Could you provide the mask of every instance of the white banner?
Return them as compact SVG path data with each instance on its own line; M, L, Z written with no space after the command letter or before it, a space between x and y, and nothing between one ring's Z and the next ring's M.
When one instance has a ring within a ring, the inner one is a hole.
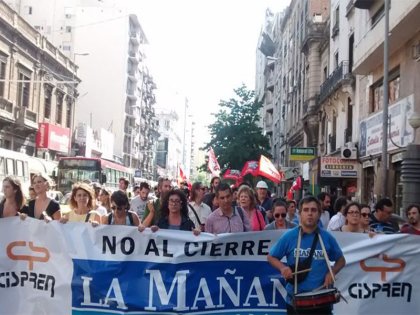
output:
M0 314L178 314L277 314L285 308L285 290L278 272L267 263L266 256L271 246L281 235L282 231L268 231L215 236L205 233L197 237L188 232L162 230L155 233L148 231L140 233L133 227L100 226L96 228L84 223L62 224L54 222L48 224L34 219L5 218L0 220ZM418 236L404 235L380 235L370 238L365 234L337 233L335 235L344 253L348 265L337 276L337 286L349 304L342 301L334 306L334 314L414 314L420 311L419 288L420 280Z

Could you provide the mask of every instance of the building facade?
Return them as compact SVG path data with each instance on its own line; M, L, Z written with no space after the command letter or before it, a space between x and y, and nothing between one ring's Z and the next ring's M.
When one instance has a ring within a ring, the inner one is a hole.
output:
M382 117L383 111L384 43L385 17L384 1L350 1L348 7L351 12L354 26L354 60L353 71L356 75L356 102L360 122L357 126L355 134L358 140L358 149L362 170L359 180L362 201L372 203L382 196L381 188L383 180L382 175L384 166L381 162L382 146L381 138L383 121ZM387 168L388 180L386 195L392 198L396 209L399 214L403 215L402 202L403 186L401 172L404 153L408 145L414 141L414 131L408 120L413 113L420 113L420 19L420 0L408 0L406 1L391 1L389 13L389 35L388 39L389 47L388 87L389 117L389 139L387 147L388 163ZM417 133L416 144L420 144L420 139Z
M82 79L79 89L80 93L76 106L75 124L85 124L97 132L104 129L112 133L114 137L113 159L129 167L139 170L152 176L154 160L151 150L157 135L154 114L155 94L156 86L146 64L145 44L149 43L136 15L130 14L118 6L115 1L90 1L64 0L59 2L52 0L41 1L29 0L10 1L19 13L49 39L79 66L78 74Z
M75 101L78 94L76 87L79 79L76 75L77 66L39 32L29 24L4 2L0 0L0 27L2 31L0 38L0 147L25 153L32 156L37 156L49 160L53 160L61 156L69 155L71 148L71 130L73 129Z

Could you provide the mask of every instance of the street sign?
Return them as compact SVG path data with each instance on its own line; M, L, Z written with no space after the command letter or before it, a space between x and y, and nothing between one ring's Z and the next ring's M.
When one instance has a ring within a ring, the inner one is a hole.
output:
M315 153L316 149L312 147L292 147L290 153L289 160L292 161L309 161L315 158Z

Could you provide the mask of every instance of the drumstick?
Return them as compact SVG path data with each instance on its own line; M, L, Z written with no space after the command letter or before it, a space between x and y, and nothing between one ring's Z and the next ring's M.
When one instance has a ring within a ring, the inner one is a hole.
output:
M309 268L307 269L301 270L294 273L291 274L294 275L307 272L311 271L311 268Z

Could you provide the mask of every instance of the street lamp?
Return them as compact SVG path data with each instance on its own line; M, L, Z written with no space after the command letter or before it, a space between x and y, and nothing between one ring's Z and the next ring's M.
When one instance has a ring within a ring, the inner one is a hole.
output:
M413 129L414 135L413 141L411 142L415 143L416 135L418 127L419 129L420 127L420 113L415 112L408 118L408 122Z

